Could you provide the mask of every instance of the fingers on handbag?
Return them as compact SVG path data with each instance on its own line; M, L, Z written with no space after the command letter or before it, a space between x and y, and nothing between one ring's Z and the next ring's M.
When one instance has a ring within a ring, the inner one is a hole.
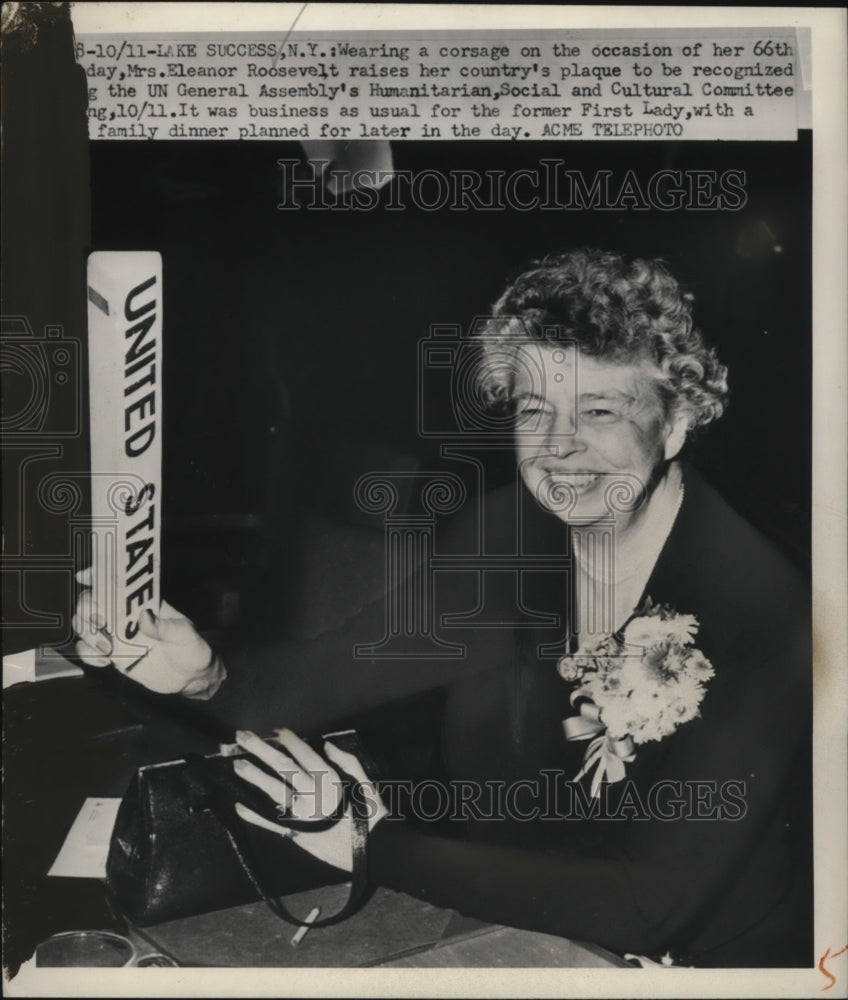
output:
M231 764L242 755L228 753L211 756L187 755L184 759L140 768L119 807L107 861L107 882L124 914L135 924L143 926L263 900L279 918L301 927L308 922L290 913L280 896L351 880L349 894L340 911L308 924L315 928L338 923L359 909L367 899L368 805L363 796L351 792L357 781L335 767L342 781L342 799L332 815L320 820L297 820L268 816L276 824L293 829L324 830L338 822L350 807L352 819L352 871L348 873L319 860L298 847L295 841L243 821L235 812L235 803L240 800L261 814L268 814L268 800L236 775ZM374 778L373 766L354 731L326 735L336 746L355 755Z

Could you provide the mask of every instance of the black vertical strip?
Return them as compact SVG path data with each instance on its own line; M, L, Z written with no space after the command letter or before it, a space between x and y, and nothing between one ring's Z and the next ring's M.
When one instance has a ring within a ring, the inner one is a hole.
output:
M71 517L89 514L85 265L90 238L89 152L86 125L86 79L74 56L69 4L27 3L4 5L2 48L2 232L0 239L2 323L3 600L3 654L67 640L73 600ZM49 685L21 685L4 696L4 728L7 741L4 757L4 962L9 977L31 956L37 943L56 931L92 927L125 927L97 881L44 877L79 806L77 776L81 770L95 780L82 744L59 739L56 717L73 718L82 730L100 711L77 681L54 681Z
M73 595L69 517L88 514L88 461L85 263L90 241L89 153L86 120L86 77L76 62L69 4L23 3L4 25L2 44L2 276L3 516L4 538L3 606L3 652L8 653L44 644L59 644L68 638ZM76 488L44 501L45 480L58 485L57 475L71 480ZM38 573L29 573L35 559L43 562Z

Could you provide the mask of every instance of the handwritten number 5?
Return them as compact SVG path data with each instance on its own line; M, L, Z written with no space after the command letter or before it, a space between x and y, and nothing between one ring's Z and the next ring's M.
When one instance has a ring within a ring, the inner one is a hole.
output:
M829 947L821 957L818 964L819 969L830 981L826 986L822 987L822 991L828 990L834 986L836 982L836 978L825 966L825 960L837 957L848 951L848 944L840 950L832 954Z

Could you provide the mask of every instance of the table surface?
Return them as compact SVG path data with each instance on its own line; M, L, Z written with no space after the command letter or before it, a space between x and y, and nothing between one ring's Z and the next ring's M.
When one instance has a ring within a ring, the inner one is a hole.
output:
M429 904L399 892L378 888L362 910L339 924L309 930L297 946L291 943L297 928L277 918L262 902L168 922L145 928L131 928L139 951L156 950L173 958L182 966L221 967L379 967L583 968L630 967L625 961L597 946L574 942L560 937L487 924ZM342 884L286 897L291 912L304 916L316 905L325 916L341 908L348 891Z

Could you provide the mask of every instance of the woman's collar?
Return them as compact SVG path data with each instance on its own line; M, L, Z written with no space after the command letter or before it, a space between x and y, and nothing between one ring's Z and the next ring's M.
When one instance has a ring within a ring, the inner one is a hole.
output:
M650 574L671 531L683 500L683 475L679 462L673 461L668 466L664 475L650 495L643 514L628 530L614 535L614 559L612 565L613 580L617 583L622 583L640 573ZM588 530L596 530L596 526L589 526L585 529L575 526L571 529L575 556L584 571L597 578L598 574L589 567L583 536Z

